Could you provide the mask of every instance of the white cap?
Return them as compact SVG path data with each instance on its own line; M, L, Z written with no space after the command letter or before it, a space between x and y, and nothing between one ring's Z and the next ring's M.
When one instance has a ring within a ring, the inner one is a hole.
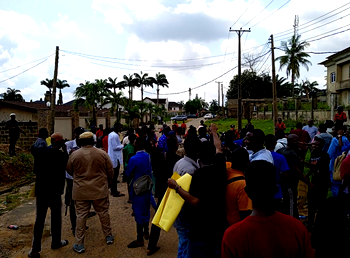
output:
M15 113L11 113L10 116L11 117L12 116L16 116L16 114Z

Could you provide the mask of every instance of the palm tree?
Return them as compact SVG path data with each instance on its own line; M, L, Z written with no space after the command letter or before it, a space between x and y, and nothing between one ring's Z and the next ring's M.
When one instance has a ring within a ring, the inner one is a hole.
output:
M59 98L57 102L57 105L62 105L63 103L63 96L61 92L62 89L66 87L70 87L70 86L67 82L66 80L62 80L58 79L57 82L57 86L56 86L59 90Z
M95 82L96 88L99 92L100 98L98 102L100 103L100 109L105 104L104 97L109 96L111 92L110 91L108 88L108 86L107 79L95 79Z
M141 87L141 102L143 102L143 86L147 87L148 86L153 87L155 80L153 77L149 77L148 74L149 73L143 73L141 70L140 74L136 73L134 73L134 76L136 80L136 85L134 86Z
M0 97L4 100L8 101L12 101L25 102L25 101L20 93L22 91L12 88L7 88L7 91L4 93L0 94Z
M168 81L165 75L160 73L159 71L156 75L154 82L157 86L157 105L159 105L159 86L166 87L168 87L169 82Z
M129 96L130 108L131 108L133 96L132 93L133 87L136 85L137 81L137 80L132 77L134 76L129 74L129 76L125 75L123 77L124 80L118 83L118 86L124 88L129 87Z
M310 81L306 79L305 82L303 79L302 82L299 84L298 85L300 94L301 96L304 92L306 96L309 101L311 91L312 92L315 92L319 90L315 87L319 85L316 81L315 81L311 83Z
M51 94L51 90L53 86L53 79L50 79L46 78L46 79L41 81L40 84L45 86L48 87L48 88Z
M105 94L105 90L104 85L100 80L99 83L92 83L89 81L85 81L85 83L81 83L78 85L81 85L75 89L74 94L73 94L75 98L74 105L75 110L78 110L79 105L83 105L87 108L92 110L93 115L91 123L91 125L96 125L97 119L97 103L101 102L101 97Z
M152 115L155 110L155 108L156 106L151 103L147 103L146 108L148 110L149 114L150 121L152 121ZM146 118L146 123L148 122Z
M107 86L108 89L113 89L113 90L116 95L116 89L118 88L120 90L125 88L124 83L120 82L117 83L117 78L119 77L115 77L114 79L110 77L108 77Z
M301 35L293 35L292 38L287 41L281 41L281 49L286 54L275 59L280 62L280 70L286 66L286 74L288 78L291 73L291 82L293 86L293 97L294 95L294 87L295 79L300 77L300 65L304 66L309 71L309 65L313 64L307 59L311 56L304 51L310 44L305 41L300 42Z
M123 96L123 92L119 91L121 92L116 93L112 92L109 92L109 94L104 100L104 104L108 104L107 103L111 104L110 111L112 115L115 111L115 115L118 123L120 120L119 105L120 105L124 102L125 98Z

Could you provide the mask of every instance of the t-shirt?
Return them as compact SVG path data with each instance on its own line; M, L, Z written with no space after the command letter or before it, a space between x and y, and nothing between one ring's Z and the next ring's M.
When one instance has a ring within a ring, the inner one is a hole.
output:
M282 196L281 183L281 174L289 170L289 167L286 158L282 155L273 151L271 151L271 154L274 160L274 164L276 171L276 182L279 190L278 191L275 195L275 199L280 199L284 196Z
M299 128L299 129L292 130L290 133L292 134L296 134L299 138L299 141L302 142L309 143L311 140L310 136L308 132L304 130ZM300 144L299 147L300 148L304 151L308 150L307 149L307 146L302 144Z
M276 125L276 129L281 130L285 130L286 129L286 125L282 122L281 123L277 123Z
M234 142L234 143L242 147L243 145L243 140L245 139L240 139L235 141Z
M273 164L274 163L273 158L269 150L268 150L264 148L259 151L255 153L250 154L249 157L250 162L257 160L264 160L269 162Z
M191 206L190 213L191 218L190 222L189 239L192 241L205 242L209 242L212 244L220 244L224 233L227 227L225 208L225 196L226 174L226 167L225 158L222 153L217 153L213 165L203 167L195 171L193 176L189 193L200 200L198 205L194 207ZM213 175L213 171L215 171L215 176Z
M314 252L311 246L309 234L305 227L301 222L290 216L276 212L272 215L267 217L249 216L244 220L233 225L226 230L223 238L221 252L221 258L252 258L309 258L314 257Z
M105 151L108 152L108 136L107 134L104 138L103 136L102 142L102 146Z
M226 218L229 225L232 225L240 221L240 215L239 211L243 211L252 210L252 202L249 198L245 191L246 181L244 180L238 180L231 183L226 186ZM238 170L231 168L227 168L226 173L227 171L227 180L240 176L244 176L242 172Z
M322 187L329 187L330 183L329 170L329 165L330 159L328 153L325 152L321 150L322 151L313 151L311 152L310 163L315 165L318 167L315 169L310 169L313 174L312 181L311 181L317 188L317 186Z
M307 131L309 133L310 139L313 139L317 133L318 132L318 128L314 126L305 126L301 129Z
M278 139L274 150L275 152L279 149L285 147L287 147L287 138L281 138L283 139Z
M20 134L21 130L18 126L19 124L20 123L16 120L11 119L7 121L5 125L6 125L6 127L9 131L9 136L12 137L19 137L19 132Z
M298 174L291 170L291 168L295 165L299 166L301 162L300 163L300 159L298 156L296 152L288 147L285 147L280 149L276 152L284 156L287 162L289 168L290 168L289 172L288 173L288 177L287 179L289 184L295 185L296 184L299 182L299 178Z
M329 133L323 132L325 133L321 133L315 136L316 137L318 137L324 140L325 142L324 146L322 150L326 152L328 151L329 147L333 137Z
M347 118L347 117L345 113L345 112L342 111L339 115L339 113L336 113L334 117L334 121L338 122L337 121L343 122L348 119Z

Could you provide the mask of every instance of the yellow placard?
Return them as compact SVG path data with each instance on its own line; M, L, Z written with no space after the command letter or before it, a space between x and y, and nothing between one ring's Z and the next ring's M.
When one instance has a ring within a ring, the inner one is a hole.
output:
M184 203L184 199L173 189L168 188L156 213L152 221L153 224L161 228L167 232L170 230L173 224L180 212ZM179 186L181 186L184 191L189 191L192 178L191 174L186 174L181 177L175 171L171 179L175 179Z

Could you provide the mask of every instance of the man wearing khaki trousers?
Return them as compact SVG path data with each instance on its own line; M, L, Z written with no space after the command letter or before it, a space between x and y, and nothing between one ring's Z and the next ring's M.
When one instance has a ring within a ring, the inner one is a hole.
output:
M99 217L104 235L105 235L107 244L112 244L114 240L110 224L109 207L109 194L108 189L111 185L113 177L113 165L107 153L94 147L93 133L89 132L85 132L79 136L79 142L82 148L72 153L68 161L67 168L67 172L73 176L73 190L72 197L75 204L77 219L76 224L75 243L73 246L73 250L78 253L84 253L85 251L84 242L86 222L92 204Z

